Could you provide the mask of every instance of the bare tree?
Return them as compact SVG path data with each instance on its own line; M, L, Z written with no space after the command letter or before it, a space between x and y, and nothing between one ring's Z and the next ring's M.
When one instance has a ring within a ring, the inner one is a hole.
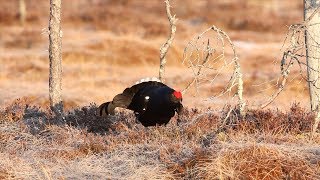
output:
M317 117L313 128L313 132L316 132L320 119L320 106L319 108L320 100L320 73L319 75L320 67L319 61L320 53L319 49L320 35L320 16L317 10L320 6L320 2L317 0L304 0L304 19L309 21L308 26L305 32L306 46L307 69L308 75L308 79L310 96L311 106L311 110L317 113Z
M168 18L170 24L171 30L169 37L165 43L161 46L160 51L160 65L159 74L159 78L161 82L164 82L164 77L166 61L166 55L170 46L171 46L173 40L175 35L176 29L176 23L177 19L175 18L175 14L173 17L171 14L169 0L166 0L165 2L166 6L166 10Z
M26 16L26 7L25 0L19 0L19 16L20 24L23 26L25 24Z
M230 79L226 84L225 88L219 93L213 96L215 98L220 97L226 94L232 95L233 97L238 96L238 107L241 115L243 118L246 114L245 108L246 104L243 98L243 83L241 69L239 59L234 44L226 32L213 25L197 36L192 40L188 43L184 50L183 60L183 64L185 64L192 70L193 80L190 81L182 92L183 94L187 92L193 85L198 94L198 88L203 84L208 84L212 85L213 83L221 73L224 70L233 64L233 73ZM226 57L226 48L229 46L231 48L232 54L232 58ZM218 41L212 45L210 39L209 39L211 35L211 40ZM232 90L236 88L236 92L234 94ZM208 33L212 32L212 34Z
M50 9L49 32L49 57L50 61L49 84L49 90L50 106L52 110L58 117L62 117L63 113L63 106L61 94L61 83L62 65L61 67L62 55L61 51L62 43L61 18L61 0L50 0Z
M320 100L320 83L319 78L320 64L319 66L320 53L318 50L320 47L320 19L319 15L320 9L320 4L313 0L305 0L304 3L305 9L304 18L304 22L296 24L290 25L284 44L288 44L285 48L281 61L280 65L281 73L281 77L277 81L278 90L265 102L259 108L264 108L274 101L283 90L287 82L291 69L295 63L299 65L300 69L300 75L302 79L308 82L310 95L311 106L311 110L316 113L315 121L312 128L312 136L317 131L320 120L320 110L319 106ZM306 69L308 75L306 78L304 69Z

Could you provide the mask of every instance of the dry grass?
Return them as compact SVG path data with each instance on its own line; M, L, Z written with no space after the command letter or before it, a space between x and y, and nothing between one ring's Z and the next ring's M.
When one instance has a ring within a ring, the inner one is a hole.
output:
M285 146L270 144L259 143L257 144L245 144L236 143L232 144L229 144L217 151L214 147L215 153L208 162L200 163L196 169L196 172L200 178L209 179L319 179L319 165L315 164L306 158L306 157L311 155L308 151L313 151L316 147L299 147Z
M225 112L220 113L210 110L202 111L195 109L186 109L178 125L175 118L166 126L145 128L135 120L133 113L126 111L119 111L116 116L104 118L95 117L96 106L92 105L73 110L67 113L65 122L58 122L47 108L41 108L26 104L26 100L19 100L5 107L1 112L0 132L1 176L14 179L25 178L29 179L58 178L77 178L146 179L230 179L277 179L281 178L302 179L315 179L320 178L320 153L318 148L320 143L320 136L310 139L309 133L313 115L295 104L287 113L269 110L264 111L250 110L246 119L238 119L237 110L224 122Z
M159 48L166 38L169 31L163 1L117 0L112 1L90 0L65 1L63 8L63 96L66 113L65 122L56 121L48 107L48 57L47 50L48 40L45 28L48 22L48 2L26 0L29 12L25 27L20 27L16 9L18 1L1 1L0 22L0 51L5 53L0 53L0 179L172 179L320 179L320 135L310 138L310 132L313 115L304 109L308 96L305 90L306 85L297 79L290 79L287 88L271 106L282 110L257 110L249 109L246 119L240 119L235 109L226 120L227 109L215 111L225 105L226 100L203 101L204 98L220 91L231 76L226 71L213 86L203 86L201 96L193 97L188 94L184 96L184 106L199 108L186 110L179 125L174 118L166 127L154 127L146 128L137 123L132 113L122 110L114 117L99 118L94 115L96 105L83 106L93 102L99 105L143 77L157 76L159 59ZM244 95L249 105L261 102L266 94L270 94L277 88L269 82L277 78L279 66L274 64L279 55L287 25L302 21L302 1L294 2L290 0L277 1L276 6L265 0L206 1L172 0L173 12L179 19L175 41L167 56L168 62L166 83L174 88L183 89L192 76L180 65L183 48L192 37L213 24L228 32L237 49L244 74ZM292 74L300 73L297 69L293 69ZM291 105L295 100L302 105Z

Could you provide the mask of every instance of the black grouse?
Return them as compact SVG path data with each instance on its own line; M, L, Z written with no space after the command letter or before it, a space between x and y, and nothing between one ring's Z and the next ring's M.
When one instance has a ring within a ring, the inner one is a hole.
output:
M100 105L97 113L101 116L114 115L114 111L116 107L125 108L134 111L135 114L139 122L140 122L145 126L151 126L167 124L170 120L175 114L176 111L179 114L182 110L182 96L181 92L175 90L160 82L155 78L150 79L146 79L142 80L135 85L129 88L126 88L122 93L115 96L111 102L107 102Z

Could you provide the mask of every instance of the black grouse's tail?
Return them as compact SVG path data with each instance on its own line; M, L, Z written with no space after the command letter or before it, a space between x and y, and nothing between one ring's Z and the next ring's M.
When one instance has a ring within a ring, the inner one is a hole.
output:
M108 107L111 102L106 102L102 104L98 107L98 108L96 112L97 115L103 117L104 117L108 115L109 115L108 108Z

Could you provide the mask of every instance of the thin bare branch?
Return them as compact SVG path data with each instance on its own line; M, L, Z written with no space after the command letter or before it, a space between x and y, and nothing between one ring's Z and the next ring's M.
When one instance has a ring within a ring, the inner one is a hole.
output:
M303 24L298 24L290 25L288 29L288 32L284 41L282 48L283 48L285 43L288 39L289 38L290 39L289 46L288 46L283 54L280 65L281 75L281 83L277 82L278 88L265 102L260 105L260 108L264 108L271 104L280 94L283 90L287 82L288 77L290 73L290 69L291 69L295 61L301 66L302 62L300 62L298 57L301 55L297 54L304 49L305 45L304 41L301 37L303 33L306 28L306 26L302 23ZM289 63L287 64L288 59Z
M320 12L320 7L317 7L317 8L309 17L304 23L306 24L310 24L309 23L311 20L316 14Z
M284 63L283 65L284 61L281 63L282 75L282 80L280 85L279 86L277 91L264 103L259 107L263 108L267 107L270 104L276 99L274 98L277 98L284 88L286 84L288 76L290 73L290 68L292 67L293 63L293 61L290 62L288 67L285 69L283 69ZM286 57L283 57L284 60ZM283 56L287 56L286 54Z
M245 105L242 94L243 93L243 89L242 72L241 74L239 59L237 55L235 47L229 36L225 32L213 25L209 28L204 31L188 43L187 47L185 48L184 55L183 63L188 62L188 68L191 68L194 77L192 81L187 84L186 88L181 92L185 93L189 90L191 86L195 86L196 93L198 92L199 86L204 83L201 81L207 81L211 85L218 75L222 73L222 71L231 64L234 64L233 73L226 87L219 95L220 96L231 92L234 87L237 87L237 91L236 94L238 98L238 102L241 115L245 115L244 110ZM210 32L214 32L215 42L218 44L214 49L209 42L209 39L205 39L206 34ZM229 63L225 57L225 49L228 44L231 48L233 57ZM218 71L211 78L207 77L209 74L203 71L207 69ZM217 53L217 52L221 54L216 55L213 53ZM219 47L219 50L215 49ZM204 42L204 38L206 42ZM214 66L220 67L218 68Z
M169 37L165 43L161 46L160 51L160 60L159 77L160 81L164 82L164 78L166 61L166 55L168 51L168 50L172 43L174 39L176 30L176 24L177 20L175 17L175 15L172 16L171 14L169 0L165 0L166 7L166 11L170 25L171 32L170 33Z

